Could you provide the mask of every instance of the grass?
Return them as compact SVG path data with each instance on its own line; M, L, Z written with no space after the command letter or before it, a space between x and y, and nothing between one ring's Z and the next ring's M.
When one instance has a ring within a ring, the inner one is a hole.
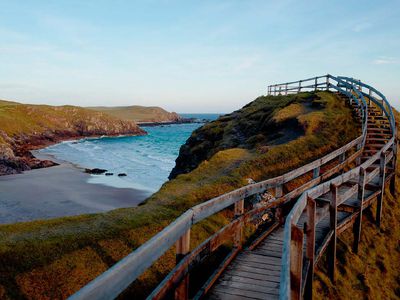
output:
M5 297L39 299L65 298L153 236L183 212L194 205L247 184L247 177L257 181L281 174L315 159L346 143L358 135L358 125L351 117L351 110L342 103L334 94L322 92L316 95L302 92L299 96L260 97L239 111L206 125L192 136L214 137L206 155L189 173L180 175L166 183L142 205L135 208L120 209L101 214L86 215L0 226L0 291ZM291 120L303 128L303 134L295 137L286 143L268 146L271 140L265 136L251 142L245 142L265 130L279 124L271 120L280 110L294 103L305 105L310 102L317 106L311 111L285 119L283 123ZM139 299L144 297L165 275L174 266L174 255L172 249L135 283L129 296ZM216 215L194 226L192 238L193 246L199 243L228 221L229 213ZM241 128L247 139L237 141L236 136L237 128ZM204 149L204 144L200 143L192 146Z
M299 103L293 103L284 108L280 110L274 115L273 120L280 122L290 119L295 118L305 113L306 111L305 107Z

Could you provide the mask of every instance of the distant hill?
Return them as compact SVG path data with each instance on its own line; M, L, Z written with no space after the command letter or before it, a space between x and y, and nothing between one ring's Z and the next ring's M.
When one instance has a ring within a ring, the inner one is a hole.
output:
M32 105L0 100L0 175L16 173L32 168L47 166L51 162L43 162L36 159L30 154L30 150L64 140L83 137L107 135L111 136L122 135L141 135L147 133L139 127L134 121L123 120L105 113L74 106L64 106Z
M160 107L148 107L135 105L133 106L105 107L86 107L89 109L101 112L103 112L121 119L128 120L132 120L138 123L155 122L176 122L182 119L177 113L173 112L169 112L164 109Z

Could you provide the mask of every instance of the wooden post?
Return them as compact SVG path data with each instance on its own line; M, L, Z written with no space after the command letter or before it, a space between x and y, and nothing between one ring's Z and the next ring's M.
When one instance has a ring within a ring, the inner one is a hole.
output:
M292 225L291 228L290 254L290 272L291 294L291 300L297 300L301 299L302 274L303 252L303 232L300 228L295 225Z
M342 153L339 157L339 162L342 163L346 160L346 152Z
M365 169L361 168L360 169L359 177L358 196L358 200L360 204L359 211L359 213L354 224L353 231L354 235L353 248L354 253L358 253L359 244L361 237L362 213L363 215L363 205L365 190L365 178L366 173Z
M282 95L281 90L282 92L282 86L279 86L279 95Z
M359 155L356 159L356 164L358 167L361 163L361 158ZM361 143L357 145L357 150L358 152L361 148Z
M275 213L275 217L279 224L282 225L285 223L284 215L283 212L282 207L277 207Z
M190 229L185 232L177 242L176 245L176 262L178 263L189 253L190 249ZM187 274L182 280L178 286L175 290L175 299L178 300L187 300L189 296L189 274Z
M301 86L302 81L300 79L299 83L298 92L300 92L302 87Z
M242 245L243 227L243 223L241 221L235 233L234 240L234 246L241 249ZM235 218L238 218L243 215L244 211L244 200L240 200L234 203L234 210Z
M329 91L330 82L329 81L329 76L327 76L326 79L326 86L327 84L326 90Z
M285 95L289 94L288 93L288 85L286 82L285 87Z
M304 296L305 299L312 299L313 281L314 271L315 249L315 240L316 218L316 204L315 200L310 197L307 197L307 209L306 207L307 212L306 235L306 257L309 262L309 268L306 279L305 295Z
M368 105L371 105L371 99L372 93L371 89L369 89Z
M394 173L390 181L390 186L389 184L390 192L394 198L395 196L396 198L396 170L397 152L397 140L395 140L392 148L393 154L392 162L391 166L393 169L393 173Z
M338 188L335 184L331 184L330 188L331 190L331 198L329 210L330 212L330 228L332 235L328 250L328 270L330 278L333 283L335 282L336 257L337 232L336 230L337 226L337 208Z
M282 184L278 185L277 185L275 189L275 198L279 198L282 197L283 193L283 188Z
M376 222L376 224L379 228L381 224L381 218L383 202L385 183L386 163L387 152L381 154L380 161L380 176L379 185L381 189L381 190L377 198Z
M318 85L318 77L315 77L315 82L314 91L317 91Z
M319 178L320 172L320 168L319 166L313 169L313 179L317 178L318 176Z

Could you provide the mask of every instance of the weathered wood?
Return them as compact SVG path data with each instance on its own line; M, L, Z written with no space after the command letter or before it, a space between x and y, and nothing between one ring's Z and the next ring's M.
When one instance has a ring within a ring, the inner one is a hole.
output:
M359 171L359 181L358 196L358 200L360 204L358 215L356 219L356 221L353 228L354 237L353 246L353 252L358 253L360 239L361 237L361 233L362 219L364 200L365 190L366 176L366 172L364 168L360 168Z
M374 170L366 174L365 183L368 183L374 179L380 172L380 168L378 167L376 168L374 168Z
M283 193L283 188L282 184L280 184L276 186L275 191L275 197L278 198L282 197Z
M307 273L305 291L305 299L312 299L313 282L314 272L315 248L315 240L316 218L316 203L314 199L307 197L307 212L306 235L306 257L310 265L309 269Z
M328 265L328 271L332 282L335 282L336 264L336 255L337 233L337 210L338 190L338 186L334 184L331 184L331 192L330 215L330 230L332 234L331 240L329 244Z
M313 177L314 179L318 177L319 177L320 173L320 166L319 166L315 168L314 167L313 173Z
M279 222L276 222L262 234L252 242L252 243L248 248L248 250L252 250L256 248L259 244L279 226Z
M240 249L242 247L243 231L243 221L241 221L235 233L234 238L234 245L235 247ZM244 200L239 200L241 201L236 202L234 206L234 211L236 219L237 218L243 215L244 211Z
M188 229L181 237L177 242L176 245L176 260L178 264L190 251L190 229ZM178 300L187 300L189 297L189 274L187 273L183 278L178 286L175 290L175 299Z
M206 282L195 296L193 299L199 299L203 297L203 295L207 294L207 293L222 273L227 267L229 264L236 256L239 253L240 249L236 248L234 248L223 261Z
M228 224L197 247L188 255L183 258L181 262L177 265L149 296L147 299L164 299L168 292L170 290L175 287L180 283L182 279L192 268L200 263L211 253L220 247L223 243L232 238L238 227L241 220L235 219L234 221Z
M303 254L303 231L295 225L292 225L291 233L290 250L291 257L290 260L290 271L291 293L291 300L297 300L301 299L302 274Z
M356 193L358 192L358 184L355 184L347 189L344 194L338 195L338 201L337 205L340 205L350 198Z
M380 165L379 172L380 170L379 176L380 174L379 185L381 190L377 198L376 220L376 223L379 228L381 225L381 219L383 203L384 192L385 186L386 166L387 160L386 161L387 156L387 152L381 154Z

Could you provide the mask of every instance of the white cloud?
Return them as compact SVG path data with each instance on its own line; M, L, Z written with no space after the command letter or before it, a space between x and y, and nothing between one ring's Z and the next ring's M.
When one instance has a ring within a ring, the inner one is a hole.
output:
M373 61L373 64L378 65L390 65L397 64L400 62L396 59L391 57L379 57Z

